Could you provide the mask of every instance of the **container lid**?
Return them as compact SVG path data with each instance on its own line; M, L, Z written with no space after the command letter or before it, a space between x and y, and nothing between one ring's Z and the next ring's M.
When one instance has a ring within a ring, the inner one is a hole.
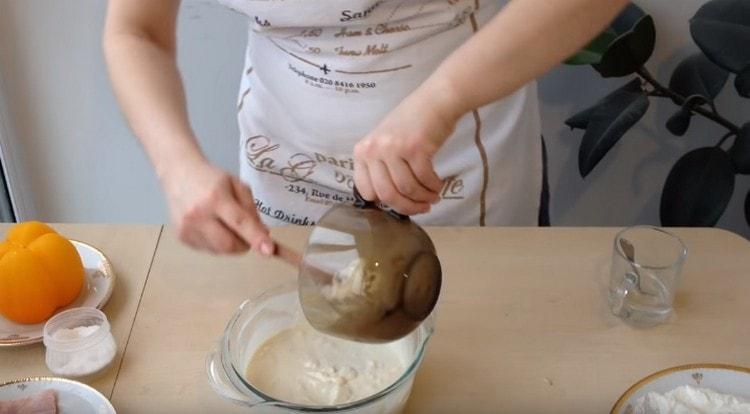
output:
M79 307L60 312L48 320L43 329L43 341L46 347L55 351L70 352L86 348L99 342L111 334L110 325L106 316L102 311L91 307ZM68 330L65 335L59 335L62 329Z

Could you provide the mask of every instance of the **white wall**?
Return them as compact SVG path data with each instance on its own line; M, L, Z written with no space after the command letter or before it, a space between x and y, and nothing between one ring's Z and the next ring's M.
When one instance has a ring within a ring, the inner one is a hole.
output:
M15 182L19 188L29 217L52 221L95 222L164 222L168 217L156 178L137 142L126 126L110 89L100 45L106 2L99 0L0 0L0 74L15 137L10 154L16 168ZM243 57L245 25L241 18L210 1L186 1L180 15L180 62L186 84L194 126L208 155L224 168L233 171L238 169L236 113L236 93Z
M95 0L0 0L0 73L4 81L2 85L16 137L12 147L17 187L22 189L31 216L50 221L163 222L168 218L154 174L118 111L108 85L99 41L106 2ZM552 193L552 222L557 225L624 225L636 223L658 223L659 193L671 165L690 148L713 143L722 130L697 117L689 134L681 138L671 137L662 125L675 108L668 100L654 102L646 118L621 141L585 181L577 173L577 152L581 131L570 132L562 123L569 115L593 102L626 80L602 80L590 67L560 67L540 80L544 134L548 144ZM235 103L245 37L244 19L209 0L184 0L180 20L180 64L185 79L194 127L211 159L231 172L237 169ZM688 34L688 19L705 0L681 0L679 8L665 0L642 0L638 3L652 13L657 23L658 46L649 68L665 82L681 57L696 50ZM750 179L743 177L737 181L735 196L719 225L750 237L750 229L743 218L742 203L750 185ZM739 99L729 86L716 102L726 117L738 123L750 120L750 101Z

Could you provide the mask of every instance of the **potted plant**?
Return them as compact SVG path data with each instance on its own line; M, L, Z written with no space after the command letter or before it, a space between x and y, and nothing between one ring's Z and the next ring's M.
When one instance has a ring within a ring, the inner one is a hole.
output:
M733 120L724 118L714 103L715 98L733 76L734 90L742 97L750 99L750 0L710 0L701 7L690 21L690 33L700 51L683 59L672 73L667 85L662 83L651 74L645 66L654 51L656 32L653 18L632 2L606 30L565 63L575 65L590 64L604 77L628 77L632 79L594 104L566 120L568 127L585 130L579 149L578 163L580 175L585 178L607 153L646 113L653 99L668 99L676 105L674 114L667 120L666 129L676 136L684 136L694 116L702 116L714 122L717 128L716 145L692 150L683 155L672 168L661 192L660 219L663 226L714 226L725 211L734 191L735 175L750 174L750 110L747 119ZM750 225L750 192L745 197L745 216Z

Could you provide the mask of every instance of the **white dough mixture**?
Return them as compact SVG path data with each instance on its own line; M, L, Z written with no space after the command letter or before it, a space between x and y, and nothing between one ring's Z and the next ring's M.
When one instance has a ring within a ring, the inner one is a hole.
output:
M676 388L666 393L662 394L651 392L637 400L634 409L633 414L750 414L750 401L731 395L719 393L710 389L684 385Z
M260 346L249 362L246 375L249 382L266 394L282 401L305 405L333 405L349 403L374 395L394 383L404 372L408 364L407 353L398 342L386 344L366 344L341 339L320 333L305 323L300 323L273 336Z

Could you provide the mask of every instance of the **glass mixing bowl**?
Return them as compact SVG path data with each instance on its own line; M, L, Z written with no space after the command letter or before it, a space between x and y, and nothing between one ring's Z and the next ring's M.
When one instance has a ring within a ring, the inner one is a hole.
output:
M258 413L302 412L335 413L374 413L381 414L398 413L403 409L411 390L415 374L424 356L426 345L434 329L434 315L429 316L416 330L394 343L410 362L402 375L392 384L382 391L361 400L337 406L306 406L277 400L263 393L245 379L245 372L249 362L256 350L268 339L283 330L289 328L305 319L300 307L296 283L273 289L255 298L244 301L228 323L221 340L208 355L206 362L209 381L212 387L219 395L228 400L251 408L251 412Z

